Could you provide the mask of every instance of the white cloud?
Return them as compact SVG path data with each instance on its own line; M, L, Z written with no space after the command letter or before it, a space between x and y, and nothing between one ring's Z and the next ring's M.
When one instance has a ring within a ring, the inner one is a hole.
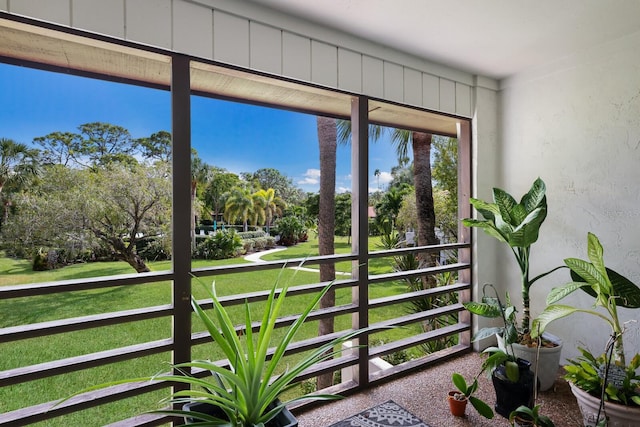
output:
M307 169L306 173L303 175L304 177L303 179L298 181L298 184L303 185L314 185L319 183L320 171L319 169Z
M351 191L351 188L341 186L336 188L336 192L341 194L343 193L347 193Z
M381 172L379 176L377 177L373 176L376 183L377 183L379 179L380 186L381 185L390 183L393 179L392 173L388 172Z

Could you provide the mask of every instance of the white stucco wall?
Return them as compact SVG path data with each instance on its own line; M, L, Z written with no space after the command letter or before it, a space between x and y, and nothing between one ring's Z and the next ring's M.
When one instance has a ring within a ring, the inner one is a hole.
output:
M640 284L640 229L637 225L640 214L640 57L640 34L582 52L546 67L515 76L502 82L501 105L499 176L498 185L517 195L523 194L538 175L547 185L549 213L538 242L532 249L532 271L534 275L560 264L565 257L586 258L586 238L588 230L595 233L603 243L607 265ZM580 315L557 321L550 330L566 340L563 357L577 356L576 345L588 345L594 352L603 349L608 333L607 327L596 318ZM535 285L532 294L534 315L542 310L546 294L552 287L568 282L568 271L557 273ZM626 339L628 353L640 351L639 324L630 324ZM502 262L508 269L507 279L516 295L518 276L514 261L506 254ZM592 298L573 296L567 302L589 307ZM633 312L622 310L622 316L627 320L639 318L640 310ZM486 171L479 170L479 183Z

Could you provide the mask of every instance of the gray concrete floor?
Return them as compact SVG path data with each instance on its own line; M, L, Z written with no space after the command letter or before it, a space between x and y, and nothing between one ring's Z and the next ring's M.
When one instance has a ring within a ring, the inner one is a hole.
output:
M383 384L354 395L350 395L341 400L329 402L305 411L296 413L300 427L327 427L334 423L385 401L392 400L417 416L432 427L485 426L508 426L509 422L498 414L491 421L479 416L471 406L467 406L465 418L454 417L450 414L446 396L449 391L454 389L450 378L453 372L459 372L467 379L472 378L478 370L482 360L481 356L475 352L435 365L400 379ZM537 403L542 406L542 413L551 417L557 427L577 427L582 426L580 414L575 398L571 393L568 384L563 379L559 378L552 389L539 394ZM495 396L491 381L483 374L480 379L480 386L476 395L493 407Z

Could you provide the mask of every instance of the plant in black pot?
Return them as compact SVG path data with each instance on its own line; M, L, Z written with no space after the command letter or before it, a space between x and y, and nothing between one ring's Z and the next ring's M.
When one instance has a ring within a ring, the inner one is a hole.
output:
M547 307L533 322L534 332L541 332L552 322L578 312L590 314L606 322L611 327L611 335L606 345L604 354L597 357L585 349L581 348L581 356L570 361L565 367L567 373L565 377L570 383L572 391L576 396L585 421L585 425L590 426L598 419L597 425L626 426L636 425L640 417L640 376L635 372L640 366L640 355L635 355L630 363L626 362L623 340L625 325L619 320L618 307L633 309L640 308L640 288L630 280L605 266L603 255L604 251L599 239L593 234L589 232L587 242L588 260L568 258L563 261L570 268L572 281L560 287L553 288L547 297ZM582 290L595 299L592 308L580 308L557 303L577 290Z
M215 285L208 290L213 306L213 316L209 316L192 296L192 306L199 319L204 323L216 346L222 350L229 362L229 368L221 367L217 363L206 360L194 361L176 365L177 369L193 369L210 371L212 376L208 378L200 378L189 375L176 375L160 376L155 379L185 383L191 386L190 390L176 391L169 403L188 404L183 410L162 411L174 415L182 415L200 422L215 423L228 422L235 427L262 426L297 426L297 422L279 421L279 414L286 409L284 403L277 400L281 393L290 388L299 374L309 367L335 356L341 344L361 334L364 330L353 331L317 347L290 366L282 366L286 349L310 313L331 286L331 283L313 297L300 316L290 325L281 338L275 339L276 322L285 303L288 284L279 289L277 281L270 291L257 333L252 332L253 323L248 303L245 304L245 323L241 329L237 329L215 292ZM335 394L305 394L290 401L339 399ZM274 349L269 359L268 352L274 343ZM214 408L217 413L212 416L209 412Z
M214 284L210 290L205 284L213 306L211 317L192 295L191 301L193 310L205 326L212 339L212 345L223 352L228 362L228 368L219 362L208 360L198 360L172 365L180 374L161 374L151 377L122 380L92 387L73 395L118 384L151 380L186 384L190 388L176 391L164 402L181 409L161 409L150 412L182 417L189 423L202 426L223 425L229 427L294 427L299 424L278 396L295 385L296 377L308 368L332 357L340 352L341 344L354 338L370 329L362 329L348 332L305 353L296 362L284 360L285 351L313 309L331 287L332 282L314 296L296 320L282 332L276 332L276 324L286 301L288 283L281 287L277 280L270 290L257 331L251 315L249 304L245 302L243 326L236 326L216 293ZM334 394L308 393L285 403L306 400L334 400L342 397Z
M538 239L540 229L547 215L546 186L541 179L537 178L527 193L522 196L520 202L504 190L497 188L493 188L493 203L473 198L469 201L483 219L468 218L463 220L464 226L480 228L487 234L508 245L520 269L522 305L522 317L520 327L516 329L517 335L511 344L516 355L540 366L538 373L542 391L551 388L556 378L559 365L562 343L560 339L547 333L544 338L542 352L536 349L537 341L530 339L531 322L530 307L530 289L535 282L562 267L560 266L532 278L530 274L530 265L531 247Z
M472 340L477 341L492 336L497 333L503 336L504 344L504 349L497 347L489 347L483 351L489 356L483 363L483 369L490 372L496 395L495 411L507 419L510 413L521 405L532 406L535 380L534 375L530 369L531 365L529 361L516 357L512 344L518 339L518 333L516 325L516 310L507 294L505 304L501 301L493 285L487 283L483 288L483 296L481 302L467 302L463 304L471 313L488 318L498 318L502 320L503 326L482 328L474 336ZM493 289L495 296L486 295L487 288Z

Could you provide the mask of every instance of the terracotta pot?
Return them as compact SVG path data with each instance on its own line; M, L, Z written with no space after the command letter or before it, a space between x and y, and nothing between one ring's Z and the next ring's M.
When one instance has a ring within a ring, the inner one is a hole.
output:
M610 402L605 402L604 410L608 419L607 427L633 427L638 426L638 420L640 420L640 407L622 405ZM569 383L572 392L576 397L583 419L584 427L594 427L596 424L600 399L589 394L572 383Z
M466 397L462 400L459 400L454 397L455 395L460 394L458 391L450 391L447 398L449 403L450 410L452 415L459 417L465 417L465 411L468 400Z

